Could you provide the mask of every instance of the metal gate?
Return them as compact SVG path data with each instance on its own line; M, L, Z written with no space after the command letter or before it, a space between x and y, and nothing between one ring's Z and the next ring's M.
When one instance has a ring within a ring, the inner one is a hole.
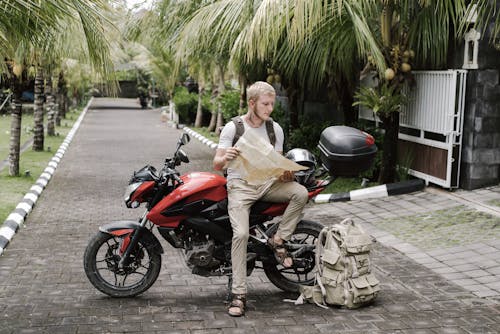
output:
M409 168L409 174L446 188L456 188L459 184L462 136L463 128L463 117L465 102L466 76L468 71L462 70L449 70L445 71L414 71L416 86L407 92L410 99L409 104L402 109L400 116L400 128L398 150L400 161L405 161ZM370 110L360 108L359 118L378 121Z

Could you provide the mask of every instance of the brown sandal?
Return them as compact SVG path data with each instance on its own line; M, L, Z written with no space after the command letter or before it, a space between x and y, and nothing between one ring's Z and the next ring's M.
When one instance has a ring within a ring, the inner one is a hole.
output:
M284 244L277 244L274 240L274 236L273 236L269 238L267 242L271 249L273 250L275 257L279 264L286 268L289 268L293 266L293 259L285 247ZM285 261L290 258L290 265L285 265Z
M243 294L239 295L234 295L232 300L228 308L228 313L230 316L237 317L243 316L245 314L246 302L246 296Z

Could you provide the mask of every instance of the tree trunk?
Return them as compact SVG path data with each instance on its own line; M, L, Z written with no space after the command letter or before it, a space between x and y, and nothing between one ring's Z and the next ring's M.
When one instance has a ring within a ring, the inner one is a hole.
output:
M298 128L299 126L299 115L297 103L298 103L298 99L297 97L298 91L292 83L286 90L287 91L288 103L289 113L290 123L290 127L289 131L291 131Z
M387 115L380 114L379 116L382 122L385 133L383 143L383 153L382 164L379 179L379 183L383 184L395 182L396 176L397 155L397 151L399 127L399 112L394 112Z
M45 87L45 91L46 101L45 108L47 111L47 135L51 136L55 136L55 116L54 99L52 87L52 81L50 73L47 77L47 79Z
M43 86L43 71L42 67L38 66L36 72L34 87L34 136L33 147L32 147L34 151L43 151L44 147L44 128L43 91L44 87Z
M216 124L217 113L216 111L212 111L210 121L208 128L209 133L210 132L213 132L215 128Z
M195 124L194 123L195 128L199 128L202 127L203 114L202 107L202 101L203 97L204 89L203 85L199 84L198 97L198 102L196 115Z
M217 104L217 113L216 126L215 131L216 135L219 135L224 124L224 122L220 100L219 100ZM225 83L224 79L225 77L224 68L222 64L218 64L219 76L219 84L218 91L220 97L225 91Z
M55 126L61 126L61 125L60 106L62 102L60 99L60 95L58 94L54 96L56 102L54 105L54 110Z
M356 110L353 106L354 100L354 91L351 89L352 85L347 78L343 75L341 75L340 82L339 92L344 119L346 125L352 126L356 123L357 119L357 114Z
M240 113L247 108L247 97L246 93L247 85L248 82L247 81L246 75L242 74L241 73L239 77L240 93L240 100L239 105Z
M68 90L66 85L67 85L63 71L59 71L58 84L58 90L59 110L58 108L59 124L57 125L60 125L60 120L61 118L65 119L66 117L67 109L68 105L67 100L67 96Z
M9 176L19 176L20 147L21 128L22 110L22 106L18 98L18 94L14 94L12 101L11 116L10 144L9 159Z

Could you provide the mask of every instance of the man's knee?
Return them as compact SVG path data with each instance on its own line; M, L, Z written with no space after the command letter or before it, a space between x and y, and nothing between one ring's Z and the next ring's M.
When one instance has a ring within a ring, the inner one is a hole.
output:
M292 201L305 205L307 202L309 198L307 189L303 186L299 184L297 184L296 190L293 194L291 200Z

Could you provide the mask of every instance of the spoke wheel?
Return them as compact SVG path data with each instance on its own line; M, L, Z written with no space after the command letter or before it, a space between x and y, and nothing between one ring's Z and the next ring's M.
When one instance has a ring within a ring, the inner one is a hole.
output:
M289 268L285 268L276 261L272 261L264 263L264 272L271 282L279 288L285 291L294 292L299 292L299 285L311 285L314 283L315 267L315 250L312 246L311 249L304 252L294 259L294 265ZM298 225L289 243L315 246L319 234L323 227L320 223L305 220L301 220Z
M147 290L156 280L159 274L161 267L161 255L153 250L150 246L144 243L144 240L140 240L134 251L132 252L129 265L123 268L119 268L120 254L120 249L125 237L118 237L102 232L98 232L90 241L86 249L84 257L84 266L86 274L92 284L100 291L112 297L129 297L137 295Z

